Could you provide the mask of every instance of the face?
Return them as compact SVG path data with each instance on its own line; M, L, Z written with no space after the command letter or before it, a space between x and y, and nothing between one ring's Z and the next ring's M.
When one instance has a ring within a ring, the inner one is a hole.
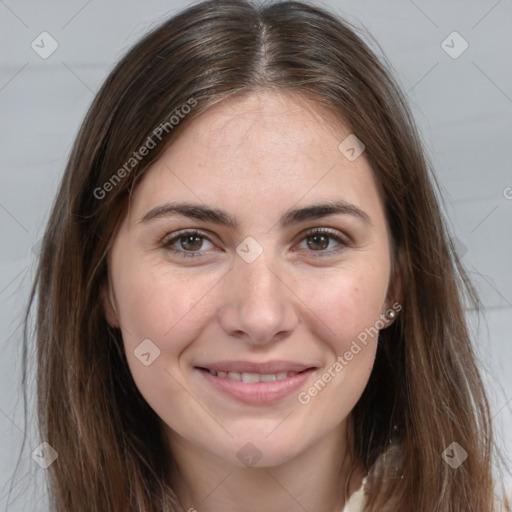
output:
M345 429L348 416L364 390L374 362L378 329L388 325L384 315L394 304L387 291L390 284L391 243L382 202L364 153L354 160L351 152L343 152L337 147L351 132L341 122L327 121L312 104L280 93L263 92L217 104L194 120L145 175L135 192L108 259L114 308L106 304L108 321L121 329L129 366L137 387L166 427L172 450L189 449L235 465L252 464L271 466L286 462Z

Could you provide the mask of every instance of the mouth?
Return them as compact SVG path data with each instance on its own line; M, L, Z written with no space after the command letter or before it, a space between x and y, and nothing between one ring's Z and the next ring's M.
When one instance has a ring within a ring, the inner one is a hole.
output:
M298 372L288 372L284 371L282 372L261 374L257 373L226 371L216 371L205 368L201 368L201 370L205 370L215 377L230 379L234 381L246 383L271 382L280 381L307 371L308 369Z
M249 404L259 404L276 402L286 397L303 385L317 369L317 367L291 363L275 362L263 364L229 362L195 367L203 378L203 382L207 383L209 388L220 392L224 395L241 402Z

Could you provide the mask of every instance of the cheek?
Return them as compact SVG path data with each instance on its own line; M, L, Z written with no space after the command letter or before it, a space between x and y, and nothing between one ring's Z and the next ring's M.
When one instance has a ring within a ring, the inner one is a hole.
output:
M315 381L301 392L298 398L300 403L308 407L314 407L318 419L327 428L333 428L348 415L361 396L367 384L373 368L377 348L378 332L383 325L380 318L387 291L388 273L377 270L370 272L368 266L364 272L353 268L332 276L328 280L329 286L318 287L313 287L307 290L308 296L313 298L308 304L317 318L315 322L316 327L315 338L322 340L322 346L327 347L329 352L326 358L326 365Z
M141 259L125 260L121 258L116 267L118 271L113 275L114 287L118 301L121 325L127 334L128 341L132 343L144 338L154 338L162 342L166 335L173 338L179 343L179 339L171 334L174 330L179 329L184 325L191 327L196 324L190 320L196 310L200 310L209 289L215 284L215 276L205 273L201 276L192 276L190 271L186 272L171 272L168 266Z
M364 333L369 329L383 326L379 320L386 298L388 283L388 274L387 269L368 266L358 268L354 265L324 275L320 280L311 278L302 280L302 295L309 298L306 304L318 317L317 324L321 330L324 338L336 354L343 353L358 336L364 339Z
M205 315L205 296L215 283L212 277L197 278L192 282L189 275L186 279L175 272L171 273L152 265L127 266L117 265L118 272L113 278L118 304L123 342L129 368L138 389L152 408L160 412L179 405L184 398L179 367L180 355L199 334L202 327L199 318Z
M380 317L386 297L389 275L385 257L380 264L371 264L362 256L358 261L323 276L321 282L312 278L303 280L304 296L309 297L308 305L314 313L316 329L315 338L322 340L322 346L328 349L327 364L322 373L310 388L304 389L299 398L299 403L308 404L313 401L318 415L326 425L334 426L349 413L360 397L367 383L373 368L377 348L378 332L383 326ZM336 414L332 414L335 403Z

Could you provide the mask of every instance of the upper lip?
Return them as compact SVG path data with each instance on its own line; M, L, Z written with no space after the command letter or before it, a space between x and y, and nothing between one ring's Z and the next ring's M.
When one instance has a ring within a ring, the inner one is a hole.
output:
M296 362L275 360L276 361L262 362L261 363L246 361L235 361L222 361L211 363L200 364L196 365L196 368L201 368L213 371L220 371L244 373L273 374L283 372L300 372L311 368L315 368L315 366Z

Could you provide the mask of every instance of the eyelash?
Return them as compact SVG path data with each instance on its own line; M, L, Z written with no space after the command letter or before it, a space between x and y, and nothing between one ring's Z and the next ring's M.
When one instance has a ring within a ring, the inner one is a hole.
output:
M174 234L171 239L167 237L162 240L160 247L176 254L183 258L192 257L202 257L200 254L208 251L188 251L173 248L172 245L177 242L181 238L187 236L196 236L200 238L208 240L212 243L204 233L196 230L184 230ZM314 251L309 251L307 252L318 253L314 257L322 257L331 255L340 251L349 246L349 243L338 235L337 232L328 228L313 228L304 233L300 241L319 235L323 235L334 240L339 244L335 249Z

